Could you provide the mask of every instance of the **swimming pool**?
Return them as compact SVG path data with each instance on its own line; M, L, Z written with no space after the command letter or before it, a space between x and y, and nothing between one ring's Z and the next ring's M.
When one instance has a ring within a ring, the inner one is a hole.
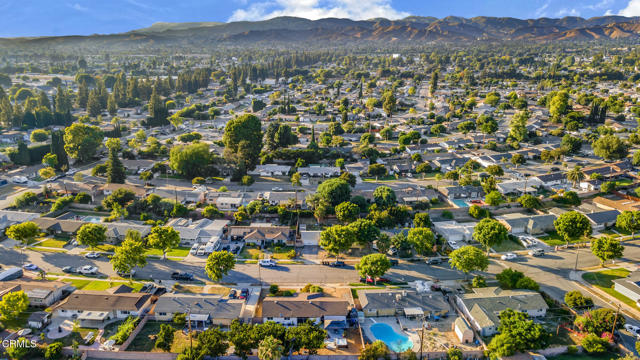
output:
M102 222L102 218L97 216L85 216L82 220L87 222L96 223L100 223Z
M455 206L456 205L459 208L469 207L468 203L464 200L460 199L454 199L456 200L451 200Z
M413 347L412 341L406 336L395 332L393 328L389 325L384 323L376 323L371 326L370 329L373 335L376 339L384 342L389 348L391 350L398 353L403 352Z

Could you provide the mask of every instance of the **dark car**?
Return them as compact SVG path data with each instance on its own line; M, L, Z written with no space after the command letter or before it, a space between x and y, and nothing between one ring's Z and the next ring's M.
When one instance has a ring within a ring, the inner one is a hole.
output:
M242 288L238 297L240 299L247 299L249 295L249 289L245 288Z
M189 273L185 273L175 272L171 274L171 278L174 280L192 281L194 278L195 277L191 274Z
M329 263L329 266L334 267L344 267L346 266L345 262L341 261L334 261Z
M426 261L427 264L432 265L439 264L443 262L442 258L438 257L430 257L432 258L428 258Z
M76 268L70 266L66 266L62 268L62 271L65 273L74 273L76 272Z
M389 261L392 267L393 266L397 266L399 263L399 261L395 259L390 259Z
M237 291L235 289L231 289L228 295L228 298L231 299L236 299L237 297Z

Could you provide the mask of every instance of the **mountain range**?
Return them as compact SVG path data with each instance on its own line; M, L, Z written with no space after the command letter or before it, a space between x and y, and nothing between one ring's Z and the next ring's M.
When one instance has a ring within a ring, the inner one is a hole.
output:
M578 17L523 19L500 17L480 17L466 18L450 16L440 19L432 17L411 16L400 20L391 20L380 18L361 20L330 18L315 20L293 17L279 17L267 20L251 22L245 21L224 23L214 22L156 23L149 27L118 34L79 36L12 38L0 39L0 45L27 47L37 46L48 48L75 46L99 46L111 48L155 46L208 47L219 45L284 44L332 44L366 42L402 42L418 43L423 42L528 41L535 42L640 39L640 17L605 16L586 19Z

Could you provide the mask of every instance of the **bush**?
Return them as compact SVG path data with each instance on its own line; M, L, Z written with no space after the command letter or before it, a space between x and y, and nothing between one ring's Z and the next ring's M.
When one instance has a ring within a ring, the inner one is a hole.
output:
M269 289L269 293L274 296L279 292L279 286L276 284L272 284Z
M161 324L160 329L156 336L155 347L162 350L167 352L171 350L171 348L174 338L175 329L171 325L165 324Z
M453 215L450 211L446 210L445 209L442 213L442 218L449 219L453 219Z
M320 286L311 284L306 284L301 290L301 292L306 293L322 293L323 291L323 290Z
M205 179L202 177L196 177L192 179L192 184L197 185L203 184L205 183Z
M74 199L74 202L83 204L87 204L91 202L91 196L88 194L84 192L81 192L77 194Z
M139 319L130 315L118 328L117 333L112 336L108 339L115 341L117 345L120 345L126 341L135 328L137 324Z
M54 342L46 347L45 353L44 355L46 360L57 360L62 358L62 354L63 344L60 342Z
M567 353L570 354L575 354L579 351L578 350L577 346L573 345L569 345L567 348Z
M52 212L56 212L63 209L74 201L74 197L70 196L66 196L58 198L52 206L50 211Z
M580 309L589 308L593 306L593 302L592 298L584 296L581 292L576 290L577 291L571 291L566 293L564 299L565 303L570 307L576 309Z
M172 322L178 327L183 327L186 323L186 314L182 313L176 313L173 315Z
M294 259L296 257L296 253L295 249L293 249L291 250L286 253L286 257L289 259Z
M584 337L582 341L582 345L585 351L589 353L603 353L607 351L609 343L607 339L601 338L594 334L589 334Z
M482 288L487 287L486 281L485 277L481 275L478 275L474 277L472 283L472 287L477 288Z
M20 208L31 205L31 204L35 203L38 199L37 195L32 192L28 191L17 197L14 201L13 206Z

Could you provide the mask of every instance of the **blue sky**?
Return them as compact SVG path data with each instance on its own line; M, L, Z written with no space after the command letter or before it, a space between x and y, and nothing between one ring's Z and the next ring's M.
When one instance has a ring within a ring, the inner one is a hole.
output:
M299 16L313 19L325 17L345 17L356 19L383 17L394 19L412 15L443 17L451 15L467 17L478 16L506 16L522 18L577 16L588 17L616 14L631 16L640 16L640 0L443 0L176 0L0 0L0 37L61 35L107 33L117 33L148 26L155 22L168 22L258 20L283 15Z

